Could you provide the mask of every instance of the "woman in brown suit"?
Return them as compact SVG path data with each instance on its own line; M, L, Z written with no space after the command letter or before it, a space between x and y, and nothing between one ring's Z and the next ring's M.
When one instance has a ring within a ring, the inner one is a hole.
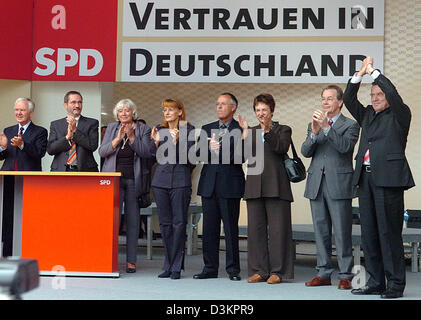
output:
M238 116L243 132L242 139L251 139L252 150L255 154L257 139L263 142L263 159L264 167L262 173L252 175L248 169L244 198L247 202L248 220L248 282L253 283L265 281L270 284L280 283L283 279L293 279L294 275L293 268L293 251L291 217L291 203L293 199L291 188L283 163L283 157L288 151L291 141L291 127L272 121L275 106L275 102L271 94L260 94L254 100L253 106L259 125L249 128L244 117ZM250 141L245 140L245 146Z

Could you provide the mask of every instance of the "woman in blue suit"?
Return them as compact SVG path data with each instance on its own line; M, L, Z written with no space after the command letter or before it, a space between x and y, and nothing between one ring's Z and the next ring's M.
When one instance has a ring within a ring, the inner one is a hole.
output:
M164 278L179 279L181 271L184 267L187 216L191 195L191 174L195 166L187 160L188 151L194 144L194 138L193 131L189 141L188 137L194 127L185 121L186 116L182 102L175 99L165 99L162 103L164 117L164 121L159 125L152 129L151 137L155 142L157 149L156 157L158 164L155 171L152 182L152 186L154 197L158 210L159 222L165 250L164 271L157 277Z

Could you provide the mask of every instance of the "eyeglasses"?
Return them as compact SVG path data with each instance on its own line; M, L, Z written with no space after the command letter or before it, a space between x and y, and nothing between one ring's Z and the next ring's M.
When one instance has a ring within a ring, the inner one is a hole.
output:
M221 103L217 102L215 105L217 108L220 104L223 108L224 107L228 105L234 105L232 103L228 103L222 102Z

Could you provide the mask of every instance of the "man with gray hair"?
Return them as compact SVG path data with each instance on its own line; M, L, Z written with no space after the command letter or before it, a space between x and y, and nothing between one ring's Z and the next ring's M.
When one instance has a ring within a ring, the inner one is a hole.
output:
M331 260L332 252L332 230L333 228L339 271L338 276L339 280L338 289L345 290L351 289L352 271L352 200L353 196L352 181L353 172L352 159L354 148L359 136L359 126L357 122L344 116L341 111L343 104L343 92L341 88L335 85L329 85L321 91L321 110L314 111L311 121L307 128L307 137L302 146L301 151L304 157L311 159L304 196L310 200L311 209L317 249L317 276L304 284L309 287L331 285L331 277L334 270L334 266Z
M68 91L64 97L64 107L67 113L67 117L51 122L50 127L50 135L48 140L47 153L54 156L51 166L51 171L77 171L98 172L98 165L94 158L93 153L98 147L98 135L99 121L95 119L82 116L82 97L80 93L76 91Z
M0 160L5 160L0 170L5 171L42 171L41 160L44 156L46 152L48 134L46 129L40 126L34 124L31 120L35 107L34 103L28 98L18 98L14 105L14 112L17 123L16 125L5 128L4 132L0 133ZM14 176L4 176L3 215L3 231L2 235L3 245L3 256L12 256L13 204Z
M35 125L31 120L35 107L34 103L28 98L18 98L15 103L14 110L15 117L18 124L4 129L0 136L0 160L4 160L1 171L42 171L41 164L41 158L45 155L47 143L47 138L48 134L45 128Z

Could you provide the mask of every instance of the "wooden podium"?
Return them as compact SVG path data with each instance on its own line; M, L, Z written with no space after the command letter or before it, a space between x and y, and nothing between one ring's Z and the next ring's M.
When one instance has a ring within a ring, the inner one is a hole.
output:
M0 240L2 228L1 224L3 213L3 184L5 175L15 176L14 200L13 255L38 260L41 275L119 277L118 264L119 192L119 181L120 173L86 172L58 172L0 171Z

